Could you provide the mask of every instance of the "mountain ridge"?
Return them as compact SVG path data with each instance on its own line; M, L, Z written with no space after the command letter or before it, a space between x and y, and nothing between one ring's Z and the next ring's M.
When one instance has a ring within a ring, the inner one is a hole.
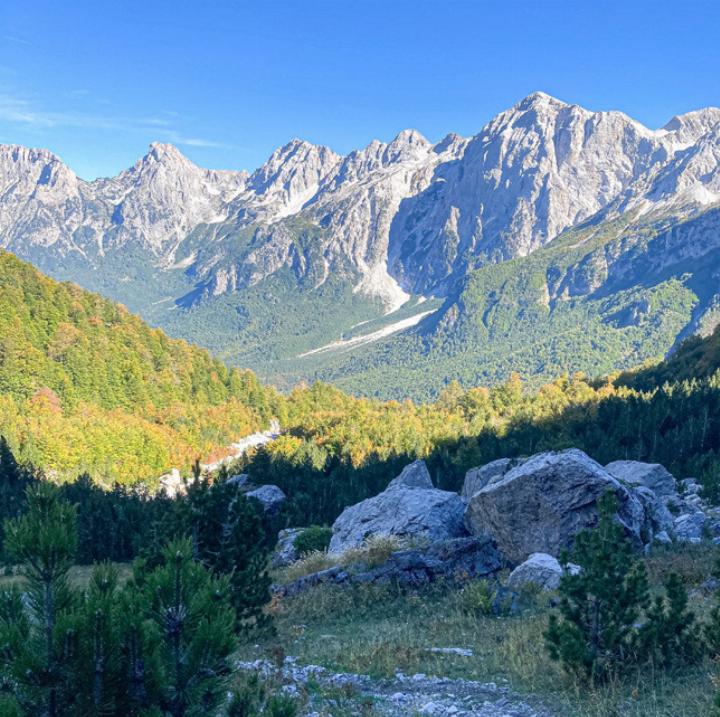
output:
M679 263L679 252L703 274L702 258L716 251L713 227L689 234L699 240L681 252L668 229L683 226L720 203L720 108L706 108L674 116L661 129L650 129L619 111L594 112L537 91L495 117L471 138L451 134L434 144L415 130L403 130L389 143L374 141L344 156L297 138L279 148L253 173L200 169L170 145L156 144L132 167L113 178L83 182L50 153L0 146L0 244L60 279L69 278L127 304L155 324L203 344L227 359L259 368L264 357L274 381L333 376L314 350L331 345L345 353L344 336L356 333L355 325L370 322L381 339L354 343L356 353L338 371L353 372L379 344L396 368L398 347L408 334L421 337L415 348L425 356L431 344L465 342L451 333L470 305L461 298L474 272L515 260L538 265L532 256L568 233L580 236L578 245L559 240L565 254L585 245L588 251L574 268L547 268L545 298L535 299L555 311L558 296L587 298L608 284L608 265L640 266L636 254L646 252L649 244L641 235L660 231L675 249L659 259L645 259L657 272ZM692 331L701 313L709 331L717 298L704 287L696 299L705 309L680 307L685 323L677 333ZM405 319L416 303L430 298L433 313L387 341L382 329ZM643 350L617 354L617 368L625 368L623 355L646 358L652 339L643 337ZM480 337L473 328L469 350L476 351ZM28 170L13 172L12 155ZM591 246L598 233L604 237L603 247ZM669 333L657 344L667 351ZM605 317L610 337L616 326ZM281 319L276 312L295 304ZM620 232L612 241L608 229ZM635 271L632 281L644 281Z

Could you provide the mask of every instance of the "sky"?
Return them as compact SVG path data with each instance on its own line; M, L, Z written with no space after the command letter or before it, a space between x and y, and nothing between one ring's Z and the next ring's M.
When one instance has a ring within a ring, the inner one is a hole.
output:
M389 0L268 0L261 2L158 0L2 0L0 7L0 142L45 147L57 154L84 179L113 175L134 163L154 140L174 143L195 162L206 167L251 170L262 164L274 149L297 137L346 153L376 138L388 142L402 129L414 127L434 142L450 132L473 135L492 117L537 89L593 110L619 109L655 129L677 114L720 102L720 2L703 0L539 1Z

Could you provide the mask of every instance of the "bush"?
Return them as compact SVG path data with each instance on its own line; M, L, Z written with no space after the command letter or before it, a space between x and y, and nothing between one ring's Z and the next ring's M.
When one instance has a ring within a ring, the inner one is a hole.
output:
M459 602L459 606L462 612L474 616L490 616L493 612L494 591L486 580L477 580L469 583L463 587L458 596Z
M297 554L302 556L307 553L319 551L325 551L328 549L332 535L332 529L326 526L319 526L315 525L307 528L300 533L296 538L294 544Z

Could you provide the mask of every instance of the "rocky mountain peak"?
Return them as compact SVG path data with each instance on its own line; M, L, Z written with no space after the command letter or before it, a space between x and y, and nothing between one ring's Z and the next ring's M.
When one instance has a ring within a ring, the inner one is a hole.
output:
M521 100L513 106L510 111L517 110L522 111L526 111L530 109L560 109L569 106L564 102L542 91L534 91Z
M662 129L668 133L672 133L678 142L683 143L693 143L720 123L720 108L710 107L674 116Z
M265 203L271 202L277 205L274 218L285 216L296 212L316 193L321 183L343 159L328 147L315 145L303 140L295 139L274 151L266 163L252 174L249 181L249 186L256 195L263 197Z

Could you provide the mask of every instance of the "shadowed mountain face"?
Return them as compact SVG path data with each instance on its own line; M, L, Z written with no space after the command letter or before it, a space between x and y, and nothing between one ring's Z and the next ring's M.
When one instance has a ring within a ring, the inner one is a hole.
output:
M546 375L554 370L610 370L666 352L680 335L711 330L720 315L719 279L720 110L711 108L675 117L661 130L649 130L620 112L592 112L537 92L499 115L469 140L452 134L434 145L414 130L402 131L390 144L375 142L342 158L327 148L296 140L279 149L255 173L201 170L170 145L153 144L148 154L116 178L84 182L49 151L0 145L0 245L33 262L49 274L103 292L178 335L200 342L229 360L249 365L278 383L319 376L371 394L430 394L455 374L468 381L494 381L516 368L529 375Z

